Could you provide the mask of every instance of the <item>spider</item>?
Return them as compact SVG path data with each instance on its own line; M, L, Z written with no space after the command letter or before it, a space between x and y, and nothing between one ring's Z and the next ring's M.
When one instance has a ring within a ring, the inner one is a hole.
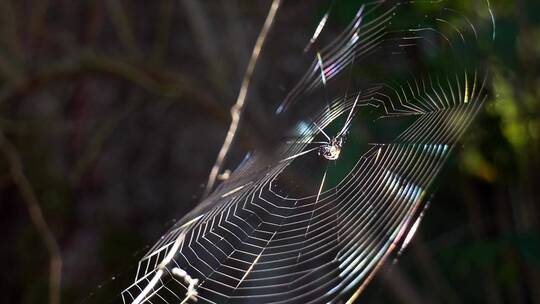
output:
M358 101L358 95L354 103L342 128L339 132L335 137L331 138L326 134L322 128L320 128L315 122L314 124L319 130L327 139L329 141L321 142L317 142L323 145L318 147L318 154L323 156L326 160L336 160L340 157L341 150L345 141L346 134L348 133L353 117L353 112L355 108Z
M318 151L318 155L323 156L327 160L335 160L339 159L342 148L345 141L345 138L350 128L353 117L353 113L358 101L359 96L357 96L354 103L342 128L335 137L330 137L317 123L313 122L313 123L317 128L325 137L328 141L320 141L310 142L310 144L319 144L319 146L309 149L289 157L281 161L287 161L316 150Z
M320 147L319 148L319 155L321 155L328 160L336 160L339 158L341 151L342 146L344 142L344 138L341 136L337 137L335 137L330 140L331 141L327 143Z

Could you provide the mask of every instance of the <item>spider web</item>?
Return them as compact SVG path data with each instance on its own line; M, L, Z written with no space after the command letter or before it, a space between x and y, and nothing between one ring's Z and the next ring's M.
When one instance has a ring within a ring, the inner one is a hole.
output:
M324 47L314 51L312 64L276 110L275 117L294 116L293 123L281 144L272 151L257 151L250 153L226 181L162 237L140 261L134 281L121 294L123 303L293 303L354 302L389 255L406 245L417 227L429 188L448 156L479 110L487 95L484 87L486 78L480 67L467 66L465 58L456 56L456 48L478 43L478 29L463 14L434 2L399 2L377 1L363 4L349 26ZM440 52L456 59L446 68L430 71L421 76L414 76L409 56L413 51L431 59ZM384 74L380 79L367 77L353 86L348 80L354 69L371 68L378 57L401 63L398 67L411 67L409 71L398 70L394 73L381 64ZM419 25L407 26L399 17L406 7L420 4L442 14L424 15ZM310 42L309 48L314 50L329 15L325 15ZM347 82L346 93L329 100L332 89L343 92L340 82ZM324 156L330 151L338 154L334 161ZM331 139L343 139L339 146Z

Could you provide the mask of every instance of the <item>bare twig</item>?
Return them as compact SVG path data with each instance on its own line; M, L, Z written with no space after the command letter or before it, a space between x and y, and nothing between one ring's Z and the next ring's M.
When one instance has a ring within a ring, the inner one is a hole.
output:
M136 108L137 100L130 102L118 112L112 114L103 121L102 125L98 127L81 156L74 166L74 168L70 178L74 184L78 184L85 172L98 157L110 136L123 119L126 117Z
M428 279L428 284L435 293L442 296L445 301L437 300L443 303L458 304L462 303L456 293L447 280L441 273L431 253L419 234L415 238L415 244L411 248L413 253L420 268L425 274Z
M0 36L3 41L8 48L11 54L16 55L23 55L23 48L19 39L18 29L19 23L18 25L17 21L21 20L17 18L16 12L12 4L12 1L0 1L0 22L1 26L0 31Z
M84 25L83 29L81 33L81 41L84 46L95 46L98 41L101 32L106 25L104 21L105 17L104 3L101 1L92 1L90 2L86 2L84 9L85 14L82 18L84 19Z
M240 68L244 63L245 57L246 59L248 55L247 42L246 31L242 24L237 20L240 18L240 14L238 6L238 0L221 0L221 8L224 14L226 21L225 25L227 30L227 39L232 42L230 46L235 58L235 65Z
M464 184L462 188L464 192L465 202L468 214L468 218L472 234L474 240L479 241L483 238L486 232L486 228L484 223L482 220L482 215L484 213L476 202L481 201L476 197L476 193L468 184ZM493 266L488 264L484 272L484 289L487 302L497 304L502 303L501 292L498 285Z
M49 254L49 304L60 304L60 299L61 276L62 264L62 260L59 247L50 228L45 220L41 207L34 191L24 172L24 169L19 154L15 147L4 135L0 130L0 150L4 155L8 162L9 168L13 181L17 187L23 199L26 204L31 221L45 245Z
M121 42L124 48L129 52L131 56L138 56L138 50L136 45L135 36L132 29L132 25L126 12L121 1L117 0L108 0L110 1L105 1L107 9L114 27Z
M220 150L215 163L211 170L203 197L205 197L209 194L213 187L216 179L223 166L224 161L227 155L233 140L235 136L244 107L247 91L249 87L254 70L256 64L261 50L268 33L273 23L274 18L281 3L281 0L273 0L264 24L260 32L252 52L251 57L246 70L236 102L231 109L231 123L223 144Z
M162 69L158 70L152 69L141 64L129 62L120 58L105 56L91 52L82 52L82 54L64 61L47 65L29 74L5 83L0 89L0 104L7 101L13 100L27 96L47 85L56 81L71 79L81 76L94 74L120 78L137 85L151 93L170 98L182 98L193 106L201 108L212 115L220 121L227 119L225 111L201 88L195 83L180 73Z
M17 16L11 1L0 1L0 42L4 47L0 51L0 74L2 78L17 77L20 73L19 71L21 63L21 56L24 55L23 49L19 38L18 29L19 26Z
M28 31L32 41L32 43L37 43L37 40L41 37L39 37L45 30L47 12L49 8L50 2L49 0L36 0L32 2L32 9L30 12Z
M217 40L208 21L209 20L204 11L199 0L182 0L181 3L186 13L187 21L188 21L193 32L200 50L209 66L209 72L211 79L219 89L222 92L227 93L228 81L226 74L226 68L222 57L216 44Z
M382 282L385 286L389 288L391 292L394 296L396 301L400 303L425 303L424 297L415 287L402 271L399 267L395 266L391 268L388 268L392 266L386 265L380 273Z
M159 17L157 22L156 31L156 40L153 47L152 60L155 63L161 63L164 55L168 47L171 27L173 17L174 7L174 0L165 0L160 2L159 9Z

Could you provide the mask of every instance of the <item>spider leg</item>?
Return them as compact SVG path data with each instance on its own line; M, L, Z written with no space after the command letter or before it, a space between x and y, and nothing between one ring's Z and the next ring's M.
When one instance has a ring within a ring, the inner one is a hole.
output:
M329 144L328 142L320 141L296 141L293 140L285 142L288 144L318 144L322 145Z
M321 74L321 79L323 83L323 86L326 86L326 77L325 73L324 68L322 57L320 53L321 52L317 52L317 59Z
M344 134L349 128L351 123L354 116L353 114L357 104L360 95L358 94L350 111L349 112L348 116L342 128L336 137L338 137Z
M328 140L328 143L329 145L332 140L324 131L323 129L319 127L317 123L313 122L313 123L318 129Z
M320 148L320 146L318 146L313 148L312 148L301 152L286 158L280 161L280 162L284 162L289 160L294 159L298 157L306 154Z

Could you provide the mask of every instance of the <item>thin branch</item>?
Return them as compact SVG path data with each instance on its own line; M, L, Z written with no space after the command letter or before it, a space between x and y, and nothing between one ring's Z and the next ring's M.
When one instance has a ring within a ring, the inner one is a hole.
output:
M443 303L459 304L462 303L454 290L447 280L442 274L436 262L435 262L432 254L419 234L415 238L415 244L411 248L416 260L416 261L420 268L428 279L427 283L434 292L435 294L439 295L444 299Z
M18 152L15 147L4 135L0 130L0 150L4 155L9 164L9 168L13 181L17 187L27 207L31 221L45 245L49 254L49 304L60 304L60 294L61 280L62 260L59 247L50 228L45 220L41 207L34 191L29 181L24 173L24 169Z
M156 35L156 41L154 42L152 54L152 62L157 64L161 64L168 47L171 28L173 18L174 6L174 0L165 0L160 2L159 7L159 17L157 23L155 37Z
M3 47L0 51L0 74L2 78L17 77L19 76L22 63L21 62L21 57L25 54L22 47L18 31L19 24L15 9L10 1L0 1L0 43Z
M120 0L108 0L110 1L105 1L107 9L113 25L122 44L125 49L129 52L132 57L138 55L138 51L136 43L135 36L133 32L131 23L128 15Z
M124 118L128 116L135 108L138 103L136 99L135 101L131 101L118 112L112 114L103 121L102 125L98 127L93 136L89 140L89 142L82 154L75 164L70 179L74 184L78 184L88 168L92 165L99 156L110 136Z
M227 29L227 40L231 41L230 46L232 53L234 54L235 64L237 67L241 67L244 63L244 58L247 58L248 54L247 43L246 31L241 22L238 22L240 15L238 4L238 0L221 0L221 8L224 14L226 20L225 25Z
M50 0L34 0L32 3L32 9L30 12L28 30L31 41L34 45L40 42L37 41L41 38L42 33L46 32L46 20L47 14L50 4Z
M0 1L0 38L5 44L9 50L10 54L20 56L24 54L23 47L21 46L21 42L19 38L18 27L19 26L18 21L21 21L16 14L15 9L11 1Z
M182 0L181 3L184 10L185 10L187 19L194 34L199 48L208 65L211 79L221 92L227 93L228 81L225 63L217 45L215 35L212 31L209 21L210 19L205 13L199 0Z
M192 106L200 108L220 121L227 120L226 112L201 88L189 78L184 76L184 74L162 69L157 70L137 63L133 63L119 58L106 56L88 51L84 51L79 55L61 62L50 64L24 76L7 82L0 87L0 104L27 96L51 83L67 79L71 80L77 77L94 74L115 77L125 80L139 86L148 92L169 98L181 98L186 102L190 102Z
M400 303L425 303L423 295L418 291L407 276L403 273L399 267L389 265L385 265L383 270L380 273L380 278L383 284L389 289L391 293L395 298L396 301Z
M261 50L268 33L273 23L276 14L282 0L273 0L264 24L260 32L253 50L243 79L238 97L235 103L231 109L231 123L223 144L220 150L215 163L211 170L203 197L205 197L209 194L213 187L218 174L221 170L236 133L244 106L247 93L256 64Z

